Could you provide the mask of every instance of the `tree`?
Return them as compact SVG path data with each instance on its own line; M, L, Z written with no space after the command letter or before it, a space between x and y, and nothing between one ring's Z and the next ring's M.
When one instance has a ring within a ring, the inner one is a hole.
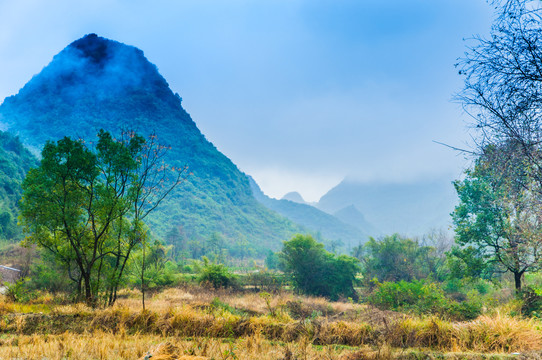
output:
M154 135L147 140L133 132L124 132L118 140L109 133L100 129L96 146L87 145L83 140L76 140L66 137L56 142L47 142L44 147L40 166L29 171L23 183L23 198L21 202L21 221L28 236L27 243L34 243L53 254L66 270L76 286L76 290L91 306L96 304L98 294L104 295L108 304L113 304L127 263L133 250L145 241L144 220L173 189L186 179L188 169L169 167L163 161L169 148L158 144Z
M156 289L162 286L170 285L175 281L174 274L176 270L176 265L168 259L172 246L166 246L157 240L151 245L147 245L134 252L130 259L127 272L129 282L137 286L143 291Z
M539 183L533 180L531 167L527 164L522 152L522 145L514 141L498 146L491 145L486 147L482 156L478 158L473 169L467 171L465 180L454 182L460 202L452 215L456 233L456 243L461 247L452 251L455 257L464 259L464 265L471 268L473 274L482 274L487 266L497 263L514 276L516 292L521 290L523 273L540 269L542 242L542 222Z
M474 37L472 45L457 65L460 74L465 76L465 87L456 97L474 120L472 125L479 133L476 139L478 154L483 153L485 147L490 144L498 146L513 141L519 145L523 155L530 163L534 171L531 176L542 185L542 159L540 151L540 142L542 138L542 66L542 2L529 0L495 1L498 17L491 28L490 38Z
M357 299L357 294L354 289L355 276L360 270L358 259L344 255L336 256L326 251L322 243L318 243L309 235L302 235L298 234L288 241L285 241L283 248L279 255L284 272L289 274L296 289L304 293L311 295L324 296L333 299L340 297L349 297Z
M365 244L354 248L353 253L361 262L362 266L362 271L364 278L367 282L376 279L380 282L389 281L387 282L408 281L425 278L432 274L436 275L440 261L435 252L435 247L421 245L416 241L394 234L378 240L372 238Z

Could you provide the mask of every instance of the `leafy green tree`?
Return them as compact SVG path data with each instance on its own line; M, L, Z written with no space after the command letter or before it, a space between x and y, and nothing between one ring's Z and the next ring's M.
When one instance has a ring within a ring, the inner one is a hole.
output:
M488 263L483 254L483 249L478 247L470 246L453 246L447 254L447 265L450 271L449 278L452 279L465 279L474 281L477 279L492 279L495 273L501 273L498 264L493 264L497 266L492 266Z
M315 241L310 235L304 235L298 234L290 240L285 242L282 250L279 254L281 261L281 266L285 273L289 274L296 289L306 294L328 297L332 299L336 299L341 296L346 297L357 298L357 294L354 289L355 276L360 270L358 259L344 255L337 257L324 249L324 245Z
M394 234L378 239L370 238L368 242L355 248L353 254L361 261L363 276L367 283L372 280L376 279L381 282L411 281L415 279L421 279L426 278L431 275L437 275L439 270L440 260L436 253L434 247L420 245L417 241Z
M187 245L187 238L183 231L183 228L180 226L176 226L171 228L169 232L166 234L165 241L168 244L174 246L171 250L171 254L174 259L182 258L185 254Z
M500 266L514 275L516 292L521 290L523 273L540 269L540 253L542 246L540 239L542 235L542 220L540 216L541 205L539 198L540 190L528 162L524 158L522 145L513 140L498 146L489 145L477 160L473 169L467 171L465 180L454 182L459 198L459 204L452 215L455 227L457 245L464 250L466 266L476 266L475 272L485 271L480 262L472 259L483 259L485 266ZM462 252L456 251L456 255L460 256Z
M58 262L62 263L70 278L75 282L78 294L83 295L88 304L96 304L98 294L103 293L110 305L116 300L116 293L132 251L144 241L144 220L172 190L186 178L186 170L167 167L162 161L169 148L159 145L152 136L147 140L132 132L126 132L117 140L109 133L100 129L96 146L92 148L82 140L76 140L66 137L56 142L47 142L44 147L40 166L29 171L23 183L23 198L21 202L21 221L26 232L30 235L26 240L52 253Z
M280 260L278 254L270 250L269 250L265 259L265 265L268 269L273 270L275 270L279 268L280 264Z

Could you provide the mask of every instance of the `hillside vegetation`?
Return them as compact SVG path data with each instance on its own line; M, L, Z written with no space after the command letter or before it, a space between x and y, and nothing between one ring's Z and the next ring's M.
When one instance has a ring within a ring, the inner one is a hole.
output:
M38 161L22 144L19 139L6 132L0 132L0 239L5 240L20 240L22 236L21 230L17 225L17 218L19 214L19 210L18 203L22 194L21 184L28 170L37 165Z

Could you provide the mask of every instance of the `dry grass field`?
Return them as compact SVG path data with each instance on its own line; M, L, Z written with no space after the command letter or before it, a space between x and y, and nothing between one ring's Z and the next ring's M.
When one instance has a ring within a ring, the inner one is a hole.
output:
M345 360L376 359L473 358L542 358L542 333L536 320L513 317L496 312L484 315L471 322L451 322L433 317L420 318L388 311L381 311L366 305L343 302L329 302L324 299L297 296L287 293L273 295L267 299L257 293L238 293L212 290L194 286L164 290L148 300L146 312L142 311L138 291L124 291L114 308L93 309L81 304L60 304L51 296L45 295L28 304L11 303L4 299L0 303L0 359L141 359L152 355L152 360L201 358L218 359L341 359Z

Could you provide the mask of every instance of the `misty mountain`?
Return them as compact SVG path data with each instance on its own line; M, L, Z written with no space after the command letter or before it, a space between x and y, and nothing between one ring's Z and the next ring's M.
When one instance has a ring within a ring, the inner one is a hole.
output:
M140 49L90 34L72 43L55 56L49 64L29 81L16 95L6 98L0 107L0 120L26 144L38 151L47 140L56 140L66 136L92 140L100 128L116 133L123 129L134 130L147 136L155 132L160 143L171 146L168 161L175 166L188 165L193 175L164 202L149 221L152 230L161 236L174 229L187 239L202 240L218 233L227 241L232 252L238 251L242 255L248 244L261 254L265 248L278 249L282 242L303 229L298 225L268 209L254 199L248 178L233 162L220 152L204 136L181 104L181 96L173 93L155 66L148 61Z
M308 204L298 192L294 191L295 192L290 192L286 194L282 197L282 200L286 200L291 201L297 203L304 204Z
M359 211L355 205L349 205L344 208L337 211L333 214L336 218L347 224L348 224L368 233L373 237L379 235L380 231L374 226L366 220L363 214Z
M427 180L409 183L363 183L353 180L345 179L322 197L318 203L317 207L329 213L338 215L344 222L352 223L341 214L346 207L353 205L361 212L366 220L384 234L399 233L407 235L421 235L433 229L448 229L451 225L451 214L458 199L450 179Z
M271 198L265 195L254 180L250 176L250 182L255 198L264 205L270 209L286 217L294 222L303 226L309 231L319 237L323 237L322 241L329 247L331 242L340 243L344 244L343 250L348 250L355 246L366 242L370 234L365 229L343 222L334 216L320 210L310 205L304 204L283 199L279 200Z

